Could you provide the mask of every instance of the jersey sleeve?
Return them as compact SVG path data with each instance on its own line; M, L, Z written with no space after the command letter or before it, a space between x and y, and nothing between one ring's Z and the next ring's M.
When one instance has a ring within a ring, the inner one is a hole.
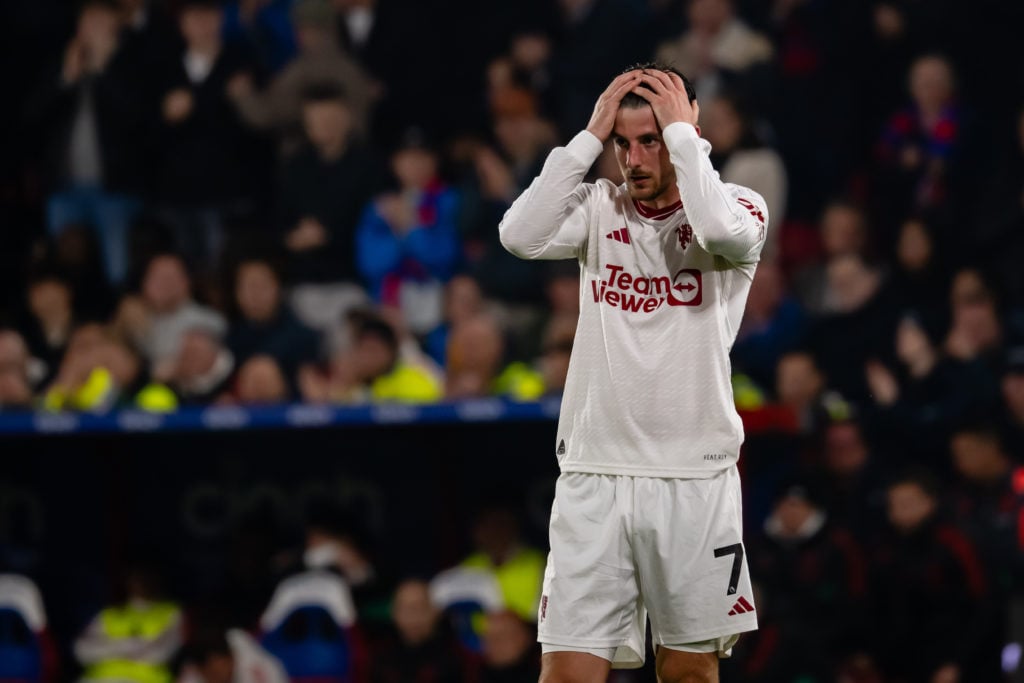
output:
M603 144L591 133L582 130L566 146L553 149L546 160L541 172L507 210L499 225L500 241L507 251L521 258L533 260L578 258L587 239L587 227L588 199L594 188L593 184L583 183L584 177L603 150Z
M722 182L709 157L710 143L699 136L692 125L678 121L666 127L663 134L676 175L682 201L696 240L708 252L725 258L735 263L756 263L765 242L768 222L768 211L764 199L756 192L748 188Z

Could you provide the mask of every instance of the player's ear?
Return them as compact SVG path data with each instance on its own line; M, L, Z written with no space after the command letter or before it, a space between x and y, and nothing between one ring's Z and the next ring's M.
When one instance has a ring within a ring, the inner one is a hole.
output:
M699 125L695 125L696 133L697 131L698 136L701 136L701 129Z

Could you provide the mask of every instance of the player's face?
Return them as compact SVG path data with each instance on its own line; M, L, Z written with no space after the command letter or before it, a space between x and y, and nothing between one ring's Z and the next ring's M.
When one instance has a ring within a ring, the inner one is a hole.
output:
M616 158L630 195L634 200L655 204L655 209L678 201L675 171L671 163L652 109L648 106L635 108L625 107L619 109L612 135Z

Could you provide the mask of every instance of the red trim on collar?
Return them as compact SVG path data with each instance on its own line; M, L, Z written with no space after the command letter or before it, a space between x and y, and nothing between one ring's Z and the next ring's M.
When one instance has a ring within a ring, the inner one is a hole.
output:
M634 206L639 214L646 218L654 220L660 220L666 218L682 208L682 201L680 200L668 206L661 209L652 209L643 205L638 200L633 200Z

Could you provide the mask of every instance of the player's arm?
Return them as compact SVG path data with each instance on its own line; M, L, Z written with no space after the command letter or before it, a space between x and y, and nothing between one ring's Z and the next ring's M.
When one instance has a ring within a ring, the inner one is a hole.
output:
M523 259L560 259L576 257L586 237L586 197L589 189L583 182L584 176L601 152L603 144L584 130L565 146L552 149L540 173L520 196L516 198L499 223L500 242L509 252Z
M576 257L587 236L586 199L592 187L583 182L586 174L603 151L605 142L611 133L619 103L623 97L638 82L639 74L624 74L614 80L599 98L587 129L578 133L565 147L557 147L551 151L540 173L508 209L499 225L500 241L509 252L526 259L559 259Z
M751 190L722 182L709 157L711 144L699 136L696 126L699 109L696 102L690 103L681 80L676 74L648 71L641 79L654 90L638 87L633 91L649 100L662 130L662 136L675 170L681 198L696 241L707 251L735 262L756 262L764 244L769 217L765 201L759 194Z

